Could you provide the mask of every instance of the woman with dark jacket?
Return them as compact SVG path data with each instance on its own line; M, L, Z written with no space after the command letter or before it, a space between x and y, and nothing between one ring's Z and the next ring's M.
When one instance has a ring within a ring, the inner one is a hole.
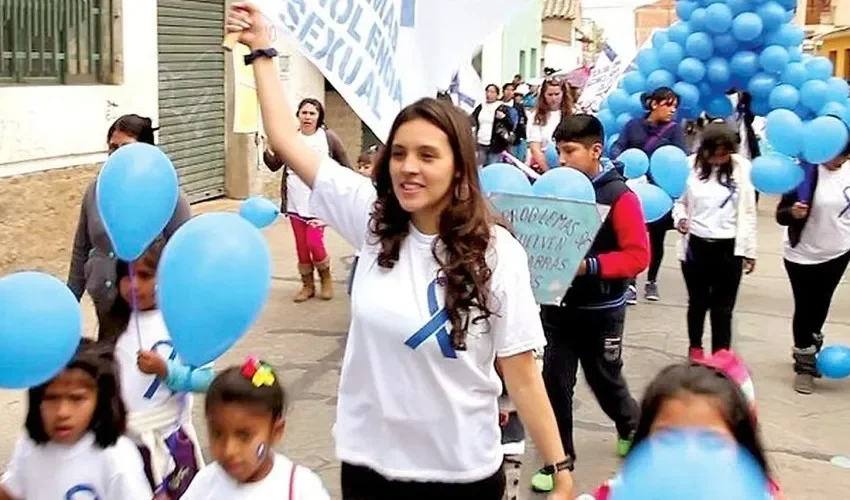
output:
M94 304L99 322L99 337L110 335L116 326L110 313L118 293L117 266L118 262L111 243L99 214L96 201L97 177L88 186L82 199L79 219L75 234L69 273L67 284L79 301L87 290ZM108 153L111 154L124 145L139 142L154 145L154 129L150 118L130 114L119 117L110 127L107 134ZM185 222L191 218L191 210L188 202L181 191L174 214L162 233L167 240Z
M624 151L634 148L642 150L650 157L658 149L664 146L673 145L687 152L683 127L675 118L679 103L679 97L671 88L662 87L644 96L644 103L647 113L644 117L634 119L628 122L611 150L611 158L615 159ZM650 301L661 300L656 280L664 254L664 242L667 231L673 229L672 215L669 213L660 219L646 225L650 236L651 258L645 289L645 298ZM637 304L637 290L634 281L630 287L627 299L629 304ZM653 184L652 175L648 174L647 179Z
M839 157L820 165L802 164L806 177L797 189L783 196L776 210L776 219L779 224L787 227L784 249L784 263L791 285L795 306L792 326L794 341L793 358L796 375L793 386L798 393L809 394L814 391L814 379L820 376L816 367L816 357L822 346L824 337L822 330L828 314L833 295L850 261L850 164L850 142Z
M510 107L499 100L499 86L490 83L485 90L485 102L477 106L471 116L472 125L477 141L477 161L479 167L501 162L501 153L507 150L513 145L515 140L514 131L514 125L510 118Z

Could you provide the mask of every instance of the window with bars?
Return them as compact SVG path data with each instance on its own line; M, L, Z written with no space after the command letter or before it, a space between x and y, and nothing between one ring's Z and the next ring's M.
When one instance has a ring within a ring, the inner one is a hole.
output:
M115 83L115 65L112 52L115 33L114 24L115 4L120 4L120 0L0 0L0 85L39 84L74 84Z

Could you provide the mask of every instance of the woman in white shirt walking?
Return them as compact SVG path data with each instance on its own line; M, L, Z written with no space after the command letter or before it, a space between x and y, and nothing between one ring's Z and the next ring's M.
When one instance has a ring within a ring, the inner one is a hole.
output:
M816 369L816 356L823 343L822 329L829 311L833 295L850 261L850 165L850 143L840 156L821 165L802 164L806 173L804 182L796 189L784 196L777 207L776 218L779 224L787 226L784 249L784 263L791 284L795 306L793 320L794 349L793 353L795 376L793 387L798 393L809 394L814 391L814 378L821 376Z
M754 269L756 260L756 214L755 191L750 179L751 163L736 152L737 138L734 131L724 124L709 124L705 129L698 152L691 159L693 168L684 194L674 205L673 218L677 228L683 235L679 247L679 257L689 296L687 316L688 333L690 342L689 357L697 361L705 357L702 344L706 314L709 313L712 332L712 352L731 348L732 316L743 271L750 274Z
M560 165L551 165L547 163L545 152L549 145L553 143L552 136L555 130L563 118L572 114L573 108L573 102L569 91L566 82L555 78L549 78L544 81L534 110L529 118L527 129L527 136L532 163L539 171L543 172Z
M510 110L508 105L499 100L500 92L499 87L494 84L488 84L485 90L485 102L478 105L471 115L472 126L477 138L477 163L479 167L501 162L501 153L509 149L514 142L514 125L509 116Z
M499 500L505 487L500 440L498 399L502 388L496 369L497 364L521 416L545 461L556 473L556 488L550 498L571 499L573 484L555 420L532 351L546 342L531 288L526 253L517 240L496 222L480 190L475 159L475 143L467 120L457 108L434 99L423 99L401 111L390 131L386 147L375 168L375 182L339 166L330 158L316 154L298 137L272 61L262 56L270 46L265 21L254 5L236 2L228 14L227 29L259 55L253 66L265 127L273 148L312 190L311 208L361 252L351 299L351 322L340 381L335 429L336 453L342 461L342 499L422 498Z

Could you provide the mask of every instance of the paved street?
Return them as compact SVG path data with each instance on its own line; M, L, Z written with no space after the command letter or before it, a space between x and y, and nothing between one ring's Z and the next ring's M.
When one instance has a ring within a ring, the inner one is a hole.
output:
M764 199L760 225L759 257L757 273L745 278L738 301L735 336L736 347L753 369L763 433L779 480L788 499L822 499L845 498L850 490L850 470L831 465L829 460L838 455L850 455L850 381L819 381L816 395L801 396L791 391L790 322L792 307L788 282L781 264L781 233L771 219L774 200ZM334 497L339 498L338 464L333 455L331 434L338 376L348 322L348 303L344 283L352 250L334 234L328 233L327 243L334 259L334 273L338 284L337 297L331 302L312 301L298 306L290 302L298 287L292 239L286 222L281 221L266 232L275 257L275 279L269 303L259 323L219 364L238 363L247 353L256 353L276 366L287 384L292 403L283 450L287 455L320 473ZM673 249L676 237L672 232L668 238L668 251L660 281L663 300L656 304L643 303L629 310L626 338L626 371L634 392L638 397L649 380L663 365L682 360L687 348L685 321L686 293ZM576 475L581 491L588 491L616 471L615 431L581 381L576 402L578 465ZM0 457L5 460L22 425L25 400L20 393L3 392L0 397ZM850 343L850 287L845 280L838 292L827 327L827 343ZM203 435L202 401L196 400L196 422ZM92 317L87 315L87 331L93 330ZM532 449L528 463L537 463ZM225 202L217 205L235 207L235 203Z

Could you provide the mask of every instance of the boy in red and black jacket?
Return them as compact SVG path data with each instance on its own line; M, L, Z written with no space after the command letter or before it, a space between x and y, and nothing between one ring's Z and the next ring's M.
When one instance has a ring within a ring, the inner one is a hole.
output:
M553 134L563 164L581 171L591 179L596 192L597 204L610 206L610 211L560 306L541 306L541 316L548 343L545 350L543 376L558 424L564 449L574 462L576 456L572 433L573 423L572 400L578 366L580 362L588 384L604 412L615 422L618 434L617 452L623 457L629 450L632 435L638 423L639 406L631 395L622 373L622 341L626 311L626 294L630 280L647 268L650 258L650 248L640 201L628 187L622 174L610 161L603 161L604 143L603 125L595 117L588 115L575 115L564 118ZM532 479L532 486L539 491L549 491L553 483L550 477L539 471Z

